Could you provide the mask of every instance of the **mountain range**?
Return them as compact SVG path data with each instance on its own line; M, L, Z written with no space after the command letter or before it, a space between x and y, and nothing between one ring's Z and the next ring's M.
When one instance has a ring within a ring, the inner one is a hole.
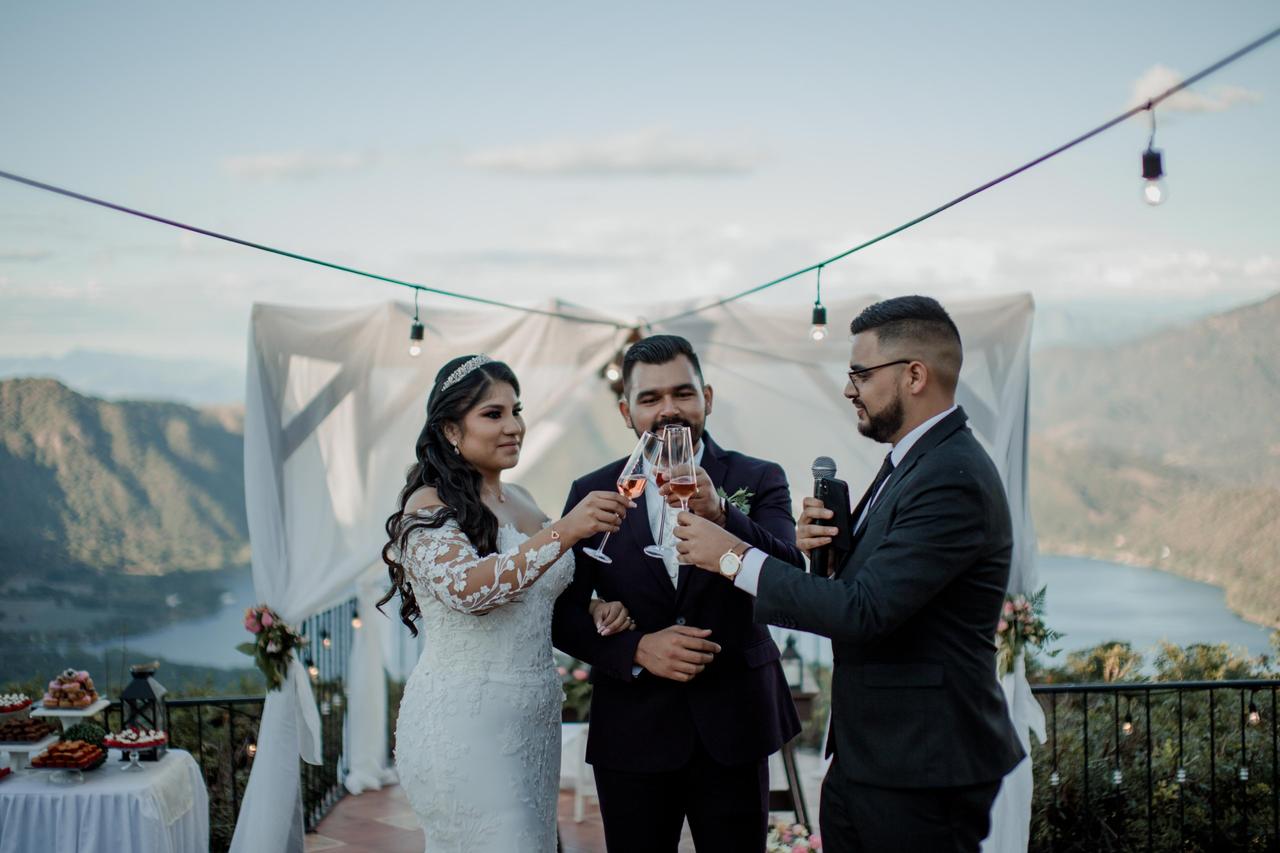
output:
M0 380L0 531L0 578L39 571L41 566L76 565L109 572L152 575L243 565L249 557L243 494L242 416L232 407L203 410L168 402L110 402L82 395L51 379Z

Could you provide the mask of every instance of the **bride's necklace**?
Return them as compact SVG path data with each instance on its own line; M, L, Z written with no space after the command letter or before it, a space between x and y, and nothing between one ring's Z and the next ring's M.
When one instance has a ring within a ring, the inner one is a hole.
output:
M497 489L493 489L487 486L483 487L488 490L498 501L500 503L505 503L507 499L504 492L500 487Z

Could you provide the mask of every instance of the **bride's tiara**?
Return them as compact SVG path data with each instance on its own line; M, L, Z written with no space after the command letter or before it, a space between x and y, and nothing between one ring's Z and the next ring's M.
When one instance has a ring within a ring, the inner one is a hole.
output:
M486 364L493 362L495 360L486 355L480 354L466 361L451 373L444 382L441 387L442 391L446 390L464 378L476 369Z

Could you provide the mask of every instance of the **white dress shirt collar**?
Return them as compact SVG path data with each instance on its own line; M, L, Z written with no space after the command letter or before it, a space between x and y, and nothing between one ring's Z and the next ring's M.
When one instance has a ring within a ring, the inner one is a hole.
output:
M957 409L957 405L953 404L951 407L921 423L901 439L891 450L890 455L893 464L896 469L917 441L935 425Z

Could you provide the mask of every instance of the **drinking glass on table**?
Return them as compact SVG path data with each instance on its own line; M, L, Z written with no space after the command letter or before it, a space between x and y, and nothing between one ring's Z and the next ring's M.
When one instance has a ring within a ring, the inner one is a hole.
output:
M662 446L661 440L655 435L645 431L641 436L616 480L619 493L631 500L638 498L645 490L648 470L652 468ZM611 533L606 533L597 548L584 548L584 553L605 564L610 564L614 561L603 552Z

